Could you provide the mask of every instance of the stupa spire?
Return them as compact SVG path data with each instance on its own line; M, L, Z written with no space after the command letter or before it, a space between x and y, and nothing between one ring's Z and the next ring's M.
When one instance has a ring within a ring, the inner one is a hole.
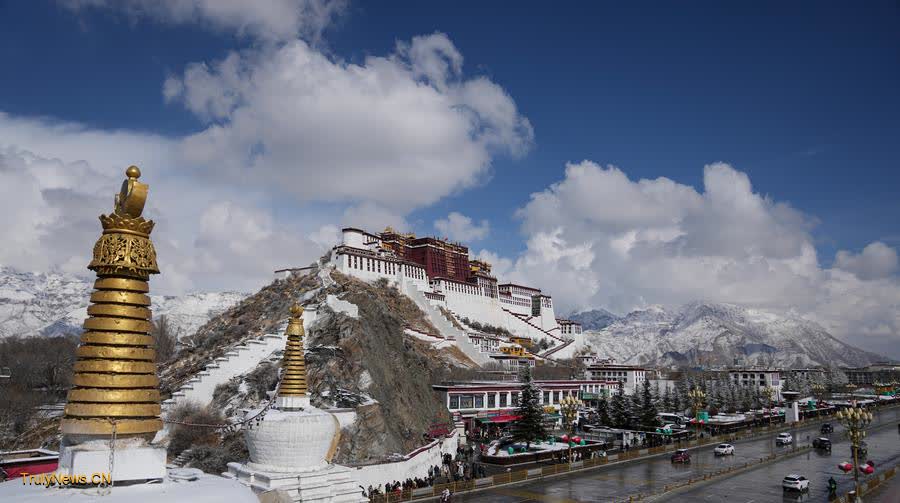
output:
M291 317L285 332L287 339L282 364L283 373L278 393L279 398L298 397L307 397L307 378L303 345L304 330L303 325L303 309L298 303L294 303L290 309ZM281 400L283 406L286 400Z
M116 199L113 213L99 217L104 231L93 248L93 258L88 267L97 275L80 342L74 367L73 388L69 391L61 428L63 435L110 436L113 432L113 421L117 436L141 436L150 438L161 429L159 383L156 373L154 342L150 335L151 317L148 279L151 274L159 274L155 250L150 238L154 223L141 217L148 192L148 185L138 182L141 172L135 165L126 170L126 178Z

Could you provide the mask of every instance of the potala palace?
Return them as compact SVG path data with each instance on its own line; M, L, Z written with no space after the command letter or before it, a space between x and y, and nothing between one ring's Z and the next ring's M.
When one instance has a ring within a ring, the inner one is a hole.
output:
M500 283L491 273L491 265L483 261L470 259L468 247L442 239L399 233L390 228L377 234L354 228L343 228L341 243L333 248L331 259L337 271L367 281L386 280L395 285L421 308L440 333L419 335L452 341L470 358L480 364L496 361L505 367L516 366L526 362L534 365L535 359L572 358L584 345L582 327L576 322L556 317L552 297L538 288L510 283ZM471 326L475 323L505 329L509 336L500 336Z

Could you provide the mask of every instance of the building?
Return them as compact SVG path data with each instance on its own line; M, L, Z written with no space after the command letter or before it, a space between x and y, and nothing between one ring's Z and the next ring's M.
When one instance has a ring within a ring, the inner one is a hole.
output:
M586 368L585 373L586 378L590 380L615 381L622 383L625 394L633 394L641 388L646 378L646 369L636 366L612 364L591 364Z
M466 424L466 431L470 433L479 429L481 425L490 424L503 427L519 418L514 413L518 406L523 382L477 381L466 381L432 386L450 413L456 416ZM565 397L572 396L583 399L590 399L603 393L610 394L618 385L617 381L587 380L534 380L535 385L540 389L540 403L548 410L554 410L550 417L558 419L559 404Z
M773 369L749 367L727 369L728 377L732 383L742 386L749 386L763 391L767 388L773 389L773 399L781 400L781 393L783 381L781 377L782 371L777 369Z
M843 368L841 369L847 376L849 383L857 386L871 386L877 383L890 383L894 381L900 381L900 364L885 362L879 362L868 366L856 368Z
M810 382L819 382L824 383L826 371L821 368L803 368L799 369L792 369L788 370L789 374L796 378ZM787 377L783 375L782 377Z
M446 326L445 321L460 330L466 319L500 329L512 335L535 343L543 339L554 344L541 354L559 358L571 358L577 349L584 346L581 326L566 319L564 328L557 322L551 297L538 288L514 283L499 283L487 262L469 259L467 246L432 237L419 238L412 234L399 233L390 228L378 234L350 227L342 229L342 242L332 249L331 260L338 272L367 281L386 280L412 299L428 316L444 337L453 339L461 350L475 361L482 364L488 361L478 348L500 348L496 345L481 338L476 342Z
M560 332L563 337L570 339L579 336L581 336L583 332L581 324L575 321L570 320L566 319L559 319L559 317L556 321L560 328Z

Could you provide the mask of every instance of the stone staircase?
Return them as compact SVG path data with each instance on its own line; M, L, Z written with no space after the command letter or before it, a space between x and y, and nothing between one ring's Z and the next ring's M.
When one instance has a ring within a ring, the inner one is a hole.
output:
M162 402L163 413L165 414L182 404L193 402L203 406L208 405L212 400L215 388L235 377L252 371L262 361L270 357L274 352L284 350L285 336L277 334L267 334L230 348L222 357L217 358L184 384L180 389L172 393L171 398Z
M542 334L547 336L561 343L567 342L566 340L558 336L553 334L549 331L543 329L532 323L530 320L532 317L513 312L505 308L502 308L505 312L512 316L512 319L516 319L528 326L530 329L535 330Z
M465 332L459 329L438 309L426 298L423 291L415 284L411 282L404 282L402 291L413 300L416 305L425 313L426 317L444 338L455 341L458 348L469 358L480 365L487 363L491 360L488 355L478 350L471 342Z
M172 466L177 468L181 468L185 466L189 459L192 453L192 449L188 448L181 452L170 464Z

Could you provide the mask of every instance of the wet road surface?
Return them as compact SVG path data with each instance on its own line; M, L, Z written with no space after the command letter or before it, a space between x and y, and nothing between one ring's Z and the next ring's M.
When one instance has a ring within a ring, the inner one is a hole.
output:
M774 446L774 435L735 442L735 455L714 457L712 445L691 449L692 462L686 465L672 464L668 455L626 464L609 466L555 478L537 480L530 483L493 489L454 497L452 501L510 503L539 502L610 502L627 500L629 495L661 491L664 486L700 477L704 474L753 461L777 452L788 452L790 448ZM660 501L726 501L755 502L782 501L781 478L794 471L811 479L811 492L791 501L822 501L828 477L832 476L841 483L840 490L850 490L852 477L839 472L836 464L849 458L849 445L843 438L843 429L834 420L835 432L829 435L835 444L831 454L812 452L769 464L683 492L675 493ZM869 456L879 466L886 462L900 458L900 436L896 427L900 418L900 409L876 411L873 426L884 424L891 425L869 432ZM811 440L819 435L819 424L792 430L795 443L806 445L807 434Z

